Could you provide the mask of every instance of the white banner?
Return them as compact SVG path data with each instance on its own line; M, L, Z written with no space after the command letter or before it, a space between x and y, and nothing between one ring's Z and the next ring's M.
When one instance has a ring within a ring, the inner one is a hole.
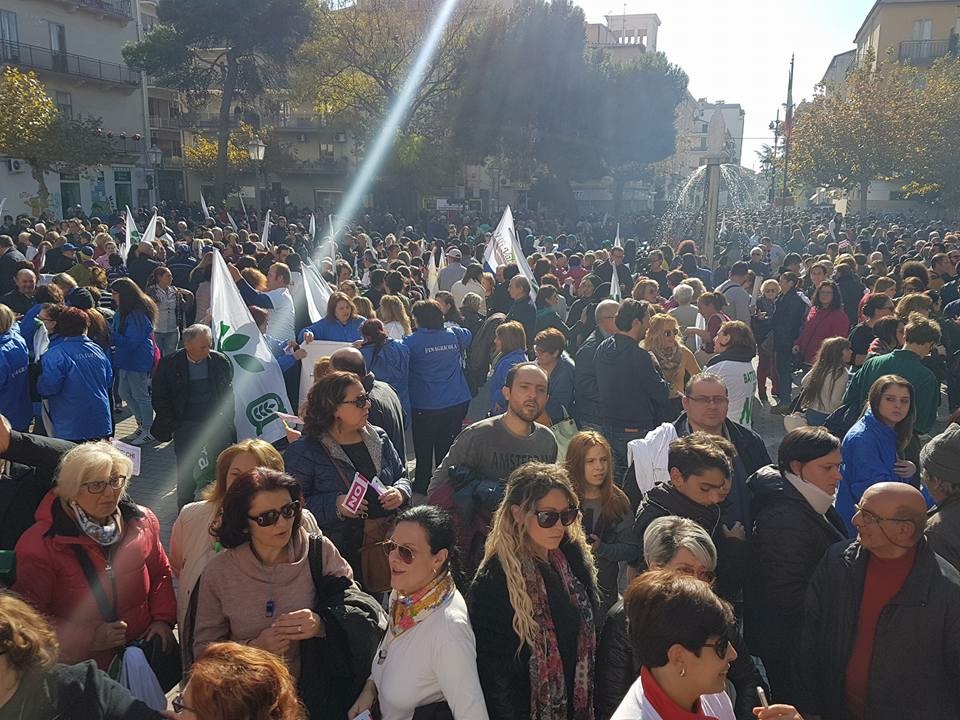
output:
M229 211L227 209L226 214L227 218L230 225L235 232L239 230L238 225L232 217Z
M270 230L271 228L270 213L270 209L268 209L265 217L261 235L261 240L265 250L269 250L272 247L269 241Z
M317 322L326 315L328 302L333 290L314 266L304 261L301 266L308 313L311 323Z
M511 208L507 206L487 245L484 256L484 262L490 271L495 274L498 268L511 262L515 262L513 241L516 237L516 233Z
M140 242L146 242L153 243L156 239L156 228L158 216L156 212L155 212L142 236L141 234Z
M352 343L315 340L310 343L305 343L300 346L308 354L301 361L300 396L299 401L301 405L305 402L308 392L314 383L313 372L316 361L324 357L329 357L336 351L345 347L351 347Z
M268 345L257 327L236 286L220 253L215 251L212 265L211 286L211 309L216 349L226 355L234 367L233 387L235 402L235 426L238 440L256 437L272 443L285 436L285 430L276 413L289 411L285 385L281 370Z
M140 243L141 236L131 212L130 208L126 205L125 237L124 246L128 249Z
M201 191L200 196L200 202L204 218L205 221L209 221L212 219L207 204Z

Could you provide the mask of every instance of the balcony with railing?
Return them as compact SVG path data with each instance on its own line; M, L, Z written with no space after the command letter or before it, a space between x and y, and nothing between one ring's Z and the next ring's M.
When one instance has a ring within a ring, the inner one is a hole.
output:
M143 139L141 135L131 136L119 135L108 136L108 141L115 153L126 154L141 155L145 148Z
M141 73L124 65L70 53L53 51L47 48L4 40L0 40L0 62L17 65L43 72L50 72L83 80L99 82L132 89L141 83Z
M947 55L949 51L949 40L942 40L903 41L899 45L899 61L908 62L914 65L930 64L936 59Z
M133 20L133 10L131 0L63 0L65 4L73 6L104 16L108 16L118 18L124 20Z
M181 118L177 116L164 116L150 115L149 120L151 129L179 130L182 126L183 122Z

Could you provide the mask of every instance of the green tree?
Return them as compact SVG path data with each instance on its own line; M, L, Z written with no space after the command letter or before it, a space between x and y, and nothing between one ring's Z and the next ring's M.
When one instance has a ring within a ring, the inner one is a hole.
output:
M789 171L793 180L816 187L838 188L848 191L859 188L862 212L866 212L868 184L877 179L895 179L902 173L915 128L910 120L916 113L917 93L916 74L913 68L889 62L878 62L875 68L869 54L851 72L843 85L826 89L810 101L800 105L795 113Z
M228 183L231 106L238 97L247 100L259 96L268 88L286 85L286 72L299 47L311 34L315 20L316 4L303 0L163 0L158 6L159 24L140 41L123 48L126 63L151 75L159 84L179 90L193 108L202 107L213 94L219 97L217 137L217 160L214 176L215 195L221 198Z
M24 73L7 66L0 77L0 154L26 159L33 178L37 183L36 210L41 212L49 207L49 192L44 175L49 172L76 172L92 165L110 162L118 156L110 139L99 130L99 118L73 119L60 115L42 84L33 72Z

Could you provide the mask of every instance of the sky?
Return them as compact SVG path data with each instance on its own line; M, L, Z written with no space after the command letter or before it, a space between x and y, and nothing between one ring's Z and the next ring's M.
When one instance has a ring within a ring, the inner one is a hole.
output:
M875 0L807 0L789 3L768 0L627 0L574 0L585 12L589 22L603 22L606 14L641 13L656 13L661 21L656 47L688 73L690 93L695 97L741 104L746 112L742 164L758 170L756 152L765 143L774 144L769 125L785 102L791 52L796 54L794 103L812 95L834 55L854 48L853 38Z

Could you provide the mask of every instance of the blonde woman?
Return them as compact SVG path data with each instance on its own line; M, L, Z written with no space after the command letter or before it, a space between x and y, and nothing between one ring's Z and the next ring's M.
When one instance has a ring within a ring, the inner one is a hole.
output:
M381 298L378 318L383 322L388 336L396 341L412 334L412 325L410 317L400 298L394 295L385 295Z
M283 471L284 465L282 456L271 444L259 439L247 439L228 447L219 454L216 461L215 479L205 490L203 500L185 505L173 525L170 538L170 562L179 586L177 613L181 636L181 647L185 652L191 650L192 638L184 637L192 632L192 622L187 622L191 600L201 575L209 562L223 549L211 534L210 529L221 513L224 496L235 479L249 470L260 467ZM303 525L311 534L319 531L316 520L308 510L303 509Z
M486 542L484 556L470 591L468 606L477 644L477 667L490 718L535 718L542 720L593 720L593 685L598 599L595 568L579 516L579 500L563 467L528 462L511 473Z
M375 319L377 316L372 301L368 298L362 295L358 295L351 300L358 314L362 317L369 319Z
M680 339L681 328L677 318L672 315L660 313L653 316L642 345L656 357L663 377L671 387L670 402L678 416L682 411L681 396L687 378L698 374L701 368L694 354Z

